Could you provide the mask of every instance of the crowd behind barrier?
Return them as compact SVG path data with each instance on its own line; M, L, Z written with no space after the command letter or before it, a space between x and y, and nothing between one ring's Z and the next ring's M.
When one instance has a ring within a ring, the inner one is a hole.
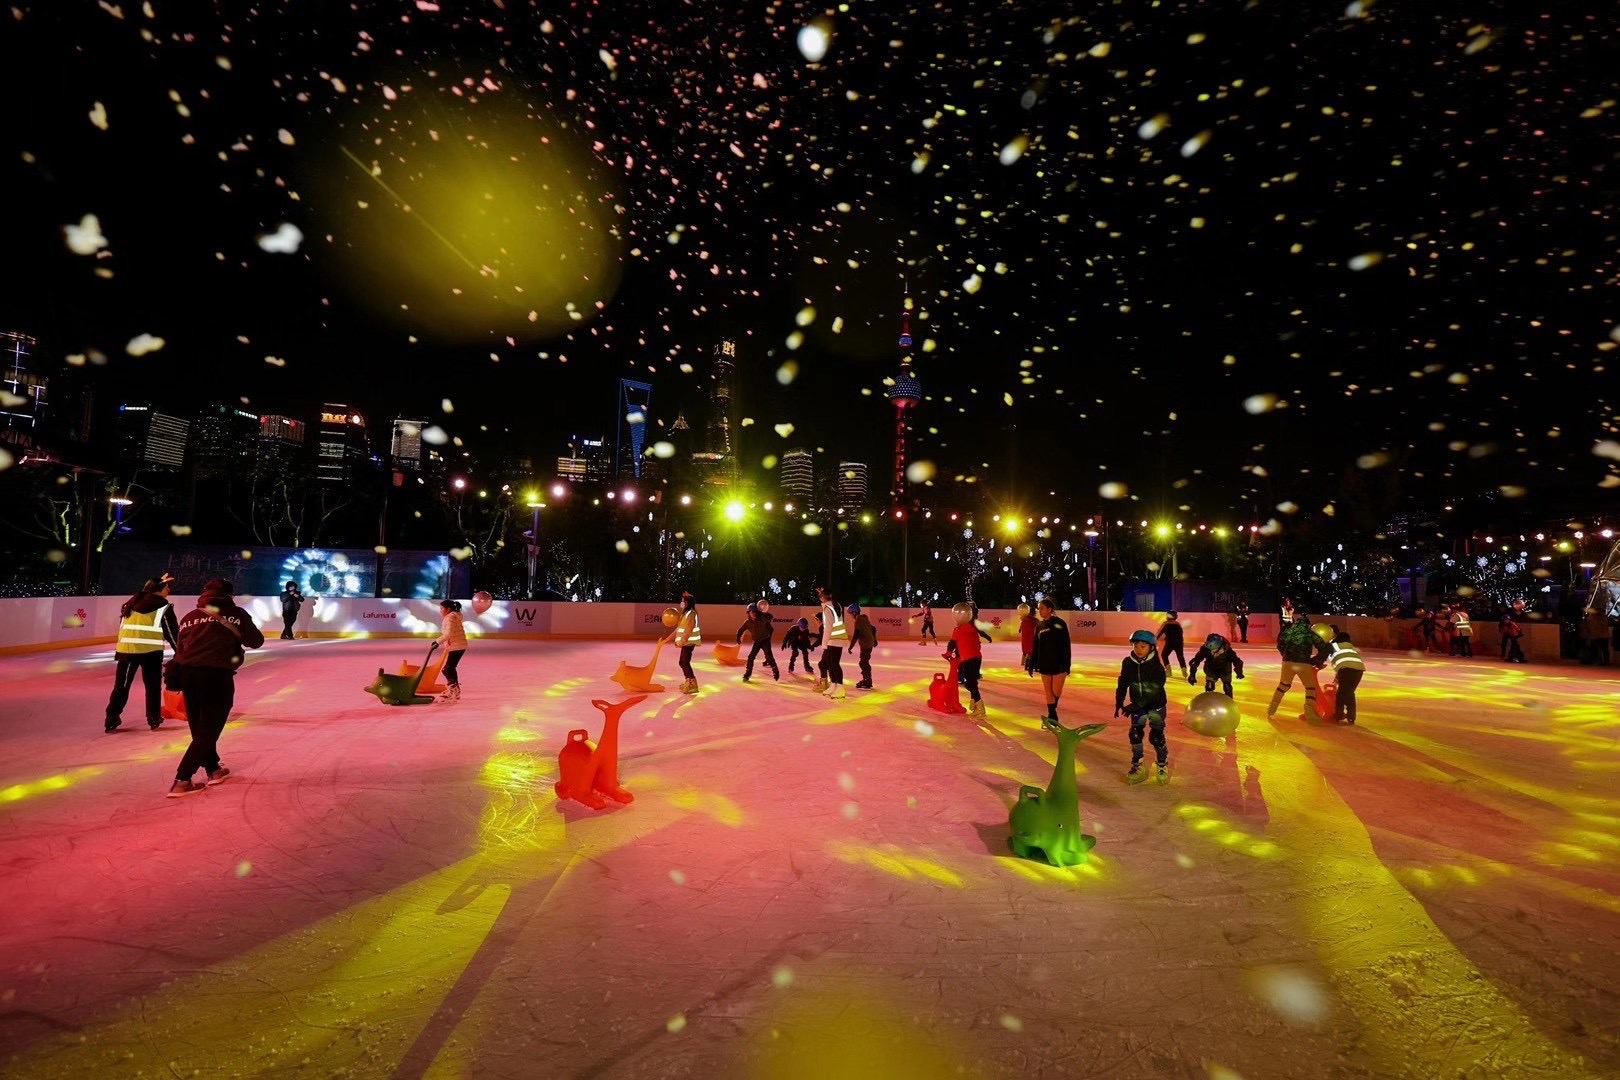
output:
M476 613L470 600L462 601L468 637L615 639L658 636L667 632L661 619L667 603L590 603L495 601L486 612ZM0 653L114 642L123 596L0 599ZM414 637L438 633L440 614L435 600L312 597L300 613L294 631L301 637ZM1076 644L1125 643L1134 629L1158 629L1165 617L1162 612L1060 611ZM1320 615L1313 620L1339 626L1362 648L1402 650L1421 648L1412 618ZM910 643L914 648L922 625L914 608L864 607L879 634L880 647ZM1180 612L1190 651L1210 633L1225 635L1243 655L1235 617L1228 613ZM745 620L745 604L700 603L705 642L730 641ZM1521 644L1530 662L1557 662L1560 648L1558 624L1526 623ZM282 608L276 595L237 598L263 630L279 632ZM1018 613L1011 609L981 609L978 622L997 640L1018 640ZM1260 612L1250 616L1248 649L1271 654L1281 616ZM1478 658L1497 658L1500 644L1495 622L1475 621L1473 647ZM779 633L800 616L814 621L817 605L784 603L771 606ZM933 608L935 629L942 642L949 637L953 618L948 605ZM195 596L172 596L178 614L195 607Z

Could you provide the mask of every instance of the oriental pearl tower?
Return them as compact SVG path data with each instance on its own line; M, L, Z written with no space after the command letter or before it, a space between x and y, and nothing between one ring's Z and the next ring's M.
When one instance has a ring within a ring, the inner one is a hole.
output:
M896 410L896 420L894 450L894 469L891 494L895 516L903 520L911 507L908 491L907 473L911 411L921 402L921 385L911 373L911 358L912 340L909 324L909 295L902 313L902 327L898 343L900 351L900 371L887 395Z

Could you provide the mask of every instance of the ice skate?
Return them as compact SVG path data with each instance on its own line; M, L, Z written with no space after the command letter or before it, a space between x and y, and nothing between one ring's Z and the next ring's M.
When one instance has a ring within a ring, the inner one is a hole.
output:
M441 703L453 703L459 700L461 696L461 688L459 684L451 684L440 698Z
M1148 772L1141 760L1135 760L1132 763L1126 775L1127 782L1131 784L1139 784L1147 780Z
M829 680L823 677L818 677L812 688L815 693L824 693L828 688L830 684Z
M1170 777L1167 764L1161 764L1157 766L1156 775L1157 782L1162 785L1169 783Z
M835 684L826 696L831 700L843 700L848 696L845 687L841 684Z
M982 719L986 717L986 708L982 698L981 700L970 702L969 715L977 719Z

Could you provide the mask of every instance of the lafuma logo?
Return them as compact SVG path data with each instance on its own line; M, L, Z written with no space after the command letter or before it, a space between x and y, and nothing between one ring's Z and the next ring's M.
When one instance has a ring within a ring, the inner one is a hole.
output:
M362 614L362 620L381 619L393 620L397 619L397 613L393 612L366 612Z
M514 607L511 610L514 621L532 623L538 615L538 608Z

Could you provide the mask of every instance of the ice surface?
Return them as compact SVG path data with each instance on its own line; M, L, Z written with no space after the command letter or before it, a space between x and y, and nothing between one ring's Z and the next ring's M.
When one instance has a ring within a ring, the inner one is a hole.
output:
M1250 649L1236 737L1199 738L1178 722L1194 688L1172 682L1172 784L1127 787L1124 721L1078 748L1083 827L1100 838L1089 864L1062 870L1010 857L1006 811L1020 783L1047 784L1056 746L1038 727L1040 686L1016 668L1016 645L986 647L988 724L925 709L936 650L886 644L876 656L877 691L825 702L800 678L750 683L699 653L700 696L657 694L625 716L618 773L636 802L601 813L553 797L557 753L571 728L600 729L589 699L625 697L607 678L621 659L645 663L651 643L476 642L464 661L461 703L390 709L360 691L374 673L420 652L408 641L270 642L239 674L236 716L220 743L232 780L184 800L163 798L186 737L181 726L145 729L138 690L116 735L100 730L111 668L103 649L0 658L0 959L0 1072L26 1076L240 1075L717 1077L976 1076L1594 1076L1620 1073L1620 794L1620 683L1609 672L1372 654L1357 727L1304 723L1297 689L1273 723L1263 717L1277 666L1267 649ZM1067 724L1109 719L1120 648L1080 646L1062 710ZM681 681L667 650L658 673L671 692Z

